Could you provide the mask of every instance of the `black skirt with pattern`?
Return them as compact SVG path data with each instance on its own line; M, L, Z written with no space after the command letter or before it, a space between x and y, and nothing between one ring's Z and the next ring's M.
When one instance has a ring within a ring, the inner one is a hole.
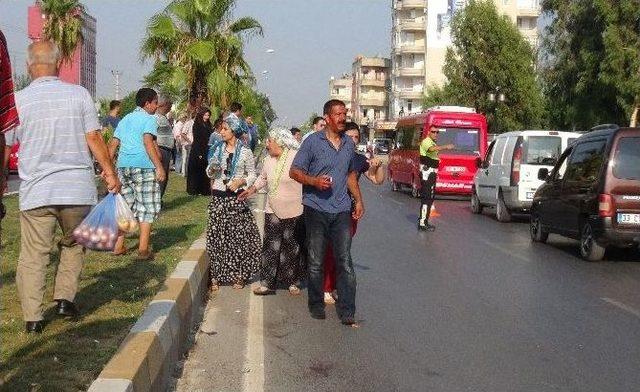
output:
M246 284L260 269L261 253L261 238L255 221L247 202L239 201L236 196L219 196L213 195L208 206L208 223L206 241L206 246L210 264L210 282L220 284L235 283L241 281Z

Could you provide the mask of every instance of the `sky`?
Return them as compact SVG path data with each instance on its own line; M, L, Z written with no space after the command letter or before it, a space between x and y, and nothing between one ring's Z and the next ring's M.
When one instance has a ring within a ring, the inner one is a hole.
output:
M312 112L321 112L323 103L329 98L329 77L351 72L351 64L357 55L390 57L391 0L237 0L234 17L252 16L263 25L264 37L252 37L246 42L245 55L256 76L258 90L268 95L281 123L288 126L298 125L306 121ZM97 19L97 97L113 98L115 91L112 70L121 71L121 92L126 93L142 86L141 80L151 67L150 62L140 63L139 49L148 19L165 8L169 0L83 0L88 12ZM6 36L13 65L19 75L25 73L26 48L29 43L27 36L27 8L34 0L0 0L0 27ZM267 49L274 49L273 53L267 53Z

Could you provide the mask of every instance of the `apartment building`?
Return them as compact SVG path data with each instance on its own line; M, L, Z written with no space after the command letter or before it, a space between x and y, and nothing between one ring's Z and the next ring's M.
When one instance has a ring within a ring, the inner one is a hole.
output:
M467 5L468 0L392 0L392 93L389 110L392 118L422 112L421 102L426 86L444 84L445 77L442 71L447 48L452 44L449 24L453 15ZM537 24L540 11L539 0L494 0L498 11L508 16L535 49L538 45L538 33Z
M332 76L329 83L329 95L330 99L336 99L340 100L344 102L347 108L347 117L350 121L353 117L351 101L352 99L352 86L353 84L352 75L348 74L344 74L339 78L335 78Z
M388 118L389 98L389 93L391 88L390 81L391 60L387 58L357 56L353 63L352 68L352 97L351 101L352 115L352 120L361 126L365 132L369 129L374 129L376 121L383 121Z

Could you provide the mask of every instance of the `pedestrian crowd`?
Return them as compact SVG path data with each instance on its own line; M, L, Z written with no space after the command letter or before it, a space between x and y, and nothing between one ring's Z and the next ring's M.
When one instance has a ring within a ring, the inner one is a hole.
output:
M201 108L174 114L172 101L149 88L142 88L136 93L136 109L120 119L121 102L110 102L108 116L100 123L91 96L83 87L62 82L57 76L61 62L60 52L56 45L46 40L29 45L27 63L32 82L24 89L14 94L4 37L0 34L0 148L20 142L21 148L19 173L22 180L19 195L21 241L16 280L27 332L40 332L43 327L43 303L46 269L57 225L61 228L60 259L55 278L54 299L58 316L73 317L79 313L75 301L85 250L74 238L73 233L97 202L94 163L98 165L108 192L121 194L139 224L139 238L136 261L148 261L154 258L151 235L153 223L158 219L171 168L186 178L186 192L190 195L208 195L206 246L210 264L209 273L210 290L215 291L225 284L239 290L257 278L260 282L252 292L256 295L273 295L280 286L297 296L306 285L308 292L308 307L312 318L325 319L325 304L335 304L341 323L356 326L355 313L356 280L351 254L351 243L359 219L364 215L364 204L358 182L363 173L374 185L384 182L384 173L380 160L355 153L360 134L357 124L346 122L346 105L338 100L328 101L323 108L323 116L314 119L312 131L303 136L300 129L273 128L267 131L264 146L265 156L257 171L255 153L260 142L258 128L250 116L244 117L241 103L234 102L214 120L210 108ZM266 194L264 239L260 234L248 199L259 191ZM125 235L120 233L112 250L114 257L128 254ZM113 128L113 134L108 143L103 140L103 129ZM6 176L2 174L1 190Z

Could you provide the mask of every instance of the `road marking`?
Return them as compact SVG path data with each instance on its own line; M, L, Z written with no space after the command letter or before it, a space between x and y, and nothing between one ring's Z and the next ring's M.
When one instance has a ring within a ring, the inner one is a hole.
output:
M602 297L601 300L610 304L635 316L640 319L640 311L630 306L615 300L606 297Z
M245 367L243 379L244 391L251 392L263 392L265 379L264 372L264 347L263 324L263 297L257 296L250 292L249 307L249 313L247 329L247 347Z
M404 204L396 200L390 198L387 200L389 200L394 203L398 205L403 206Z

